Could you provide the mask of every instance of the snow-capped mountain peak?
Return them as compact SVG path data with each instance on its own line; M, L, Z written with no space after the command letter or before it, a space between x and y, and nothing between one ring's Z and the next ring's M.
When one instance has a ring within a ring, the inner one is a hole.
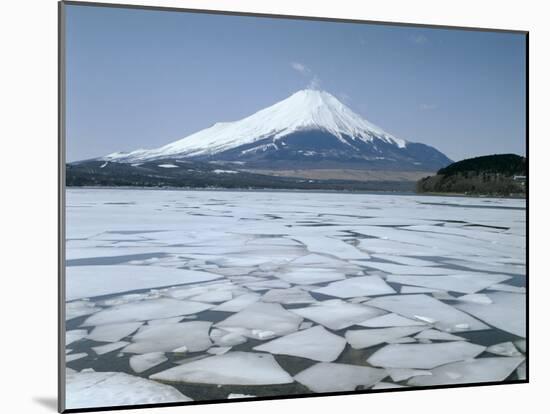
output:
M349 139L371 142L379 140L399 148L406 148L407 142L391 135L364 119L328 92L311 89L304 89L275 104L239 121L217 123L212 126L154 150L137 150L130 153L115 153L108 155L104 159L131 162L170 157L186 157L209 156L270 138L274 146L282 138L299 131L318 130L331 134L345 145L350 145Z

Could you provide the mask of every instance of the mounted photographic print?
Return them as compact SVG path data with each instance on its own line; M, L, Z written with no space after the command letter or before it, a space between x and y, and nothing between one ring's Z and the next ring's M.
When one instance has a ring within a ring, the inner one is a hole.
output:
M67 412L281 398L527 382L527 350L527 195L528 191L527 132L527 32L102 4L63 1L60 5L60 347L59 410Z

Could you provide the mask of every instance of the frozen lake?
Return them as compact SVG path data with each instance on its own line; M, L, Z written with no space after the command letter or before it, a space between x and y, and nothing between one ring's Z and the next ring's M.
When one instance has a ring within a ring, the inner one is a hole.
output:
M298 192L197 191L121 189L68 189L67 193L66 230L67 408L233 398L516 380L525 378L526 283L526 200L402 195Z

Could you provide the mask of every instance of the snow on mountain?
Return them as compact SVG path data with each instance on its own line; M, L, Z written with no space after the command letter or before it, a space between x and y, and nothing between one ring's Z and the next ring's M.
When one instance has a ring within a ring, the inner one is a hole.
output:
M158 159L190 158L208 160L258 160L261 155L263 161L289 159L296 161L301 158L313 161L317 158L343 161L349 159L360 160L391 160L395 162L404 159L411 164L422 165L423 159L418 160L420 146L429 149L428 157L435 166L445 166L451 161L433 148L399 139L372 124L354 112L332 95L324 91L305 89L297 92L285 99L250 116L238 121L217 123L210 127L159 148L149 150L141 149L128 153L119 152L107 155L102 160L124 162L140 162Z
M392 136L355 113L331 94L317 90L308 89L298 91L289 97L244 119L233 122L221 122L184 138L159 148L151 150L139 150L128 153L115 153L104 157L114 160L128 158L144 160L153 158L181 156L194 156L208 154L214 154L249 143L255 142L267 137L272 137L276 140L299 130L320 129L330 133L339 138L344 144L348 143L341 137L345 135L369 142L379 139L402 148L406 146L406 141Z

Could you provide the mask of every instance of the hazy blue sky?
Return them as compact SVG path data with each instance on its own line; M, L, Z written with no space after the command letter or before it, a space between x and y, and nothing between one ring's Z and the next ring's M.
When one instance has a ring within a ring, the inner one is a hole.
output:
M523 35L359 24L291 20L78 6L67 6L67 160L72 161L104 155L111 152L158 147L218 122L237 120L285 98L314 80L365 118L398 137L434 146L455 160L471 156L508 152L525 154L525 48Z

